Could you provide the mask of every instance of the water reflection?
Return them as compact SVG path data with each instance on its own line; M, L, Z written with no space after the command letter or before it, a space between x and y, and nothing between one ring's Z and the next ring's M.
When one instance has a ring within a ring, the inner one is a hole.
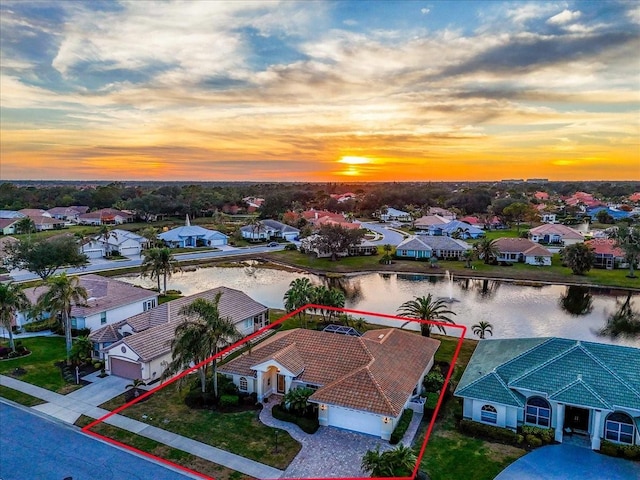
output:
M582 316L591 313L593 309L593 297L590 291L589 287L579 286L568 286L566 292L560 297L560 305L563 310L575 316Z
M607 317L606 323L605 327L600 330L599 335L606 336L612 338L617 338L621 336L631 338L635 338L640 336L640 312L634 310L634 303L632 300L631 292L629 292L625 300L616 302L618 307L616 311Z
M362 291L359 279L357 278L351 278L344 276L324 276L320 278L323 285L330 289L334 288L344 293L346 301L357 303L362 297Z
M461 290L468 292L475 292L478 299L481 300L489 300L496 294L502 282L486 279L477 279L465 278L456 281Z

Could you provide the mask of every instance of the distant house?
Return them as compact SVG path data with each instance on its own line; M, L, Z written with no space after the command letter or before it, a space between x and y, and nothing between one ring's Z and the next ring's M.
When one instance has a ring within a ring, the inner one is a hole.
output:
M13 218L0 218L0 232L4 235L9 235L16 234L17 224L23 218L19 217L15 217Z
M182 307L189 305L196 299L204 299L212 302L218 293L222 293L218 307L221 316L230 318L242 335L248 335L269 324L268 308L252 299L241 291L225 287L217 288L165 303L152 310L131 317L118 323L96 331L91 336L91 340L101 348L107 370L110 374L132 379L139 378L146 382L160 378L171 358L170 342L175 336L176 326L186 319L179 313Z
M576 435L588 440L592 449L599 451L602 439L621 445L640 445L640 349L628 347L557 338L527 338L523 339L480 340L456 389L455 395L463 399L463 415L465 419L512 430L525 425L555 430L555 441L562 442L569 436Z
M562 224L544 224L529 230L529 236L532 241L551 245L566 246L584 242L584 237L580 232Z
M114 279L93 274L79 276L80 285L86 289L89 296L85 305L73 306L71 312L71 326L78 329L87 328L94 330L108 324L114 323L147 310L156 306L158 294L154 292ZM40 296L47 291L46 285L24 289L29 300L34 304ZM16 318L16 326L21 326L25 323L32 320L27 312L19 312Z
M132 222L134 221L134 215L120 210L109 208L99 210L78 215L78 223L85 225L115 225Z
M17 211L11 210L0 210L0 219L11 219L15 218L19 219L24 218L27 216Z
M54 207L46 211L53 218L67 222L79 223L79 216L88 212L89 208L88 206L70 206L66 207Z
M273 395L281 395L297 388L311 388L314 392L309 398L309 402L318 406L318 418L320 425L340 428L389 439L405 408L409 408L412 398L422 392L422 381L433 365L439 341L395 328L371 330L360 337L312 330L296 329L279 332L272 337L219 367L221 373L231 378L241 392L254 393L261 402Z
M437 207L430 207L427 212L427 215L437 215L444 218L448 220L454 220L456 219L456 215L455 213L443 208Z
M423 239L426 237L414 235L406 238L401 243L396 246L396 258L404 258L420 260L427 260L433 256L433 250L431 246L427 244Z
M625 254L623 250L616 245L616 241L614 239L604 238L597 238L584 242L593 250L595 257L593 265L596 268L614 269L619 267L626 266L625 261Z
M521 263L525 263L530 265L547 266L551 265L552 261L552 253L541 245L528 239L520 238L500 238L495 240L495 246L499 252L496 260L502 262Z
M461 260L464 252L472 249L471 245L462 240L444 236L419 236L420 241L428 246L432 249L432 256L439 259L450 260Z
M486 234L482 229L458 220L453 220L445 224L437 225L433 225L427 229L428 235L439 236L445 236L456 237L462 239L474 239L482 237Z
M247 225L240 228L241 233L243 238L254 241L264 241L272 239L284 239L288 241L294 240L300 235L300 230L296 228L278 221L266 219L261 221L255 225Z
M129 257L136 257L140 255L143 249L147 247L149 243L148 239L127 230L115 229L109 231L108 235L106 239L101 235L96 235L88 242L81 246L81 251L89 258L100 258L112 255L119 255Z
M415 230L428 230L432 227L443 225L450 222L451 220L441 216L437 215L427 215L419 218L415 220L414 225Z
M391 221L410 222L412 219L411 215L407 212L402 211L394 208L388 207L386 213L380 213L379 216L380 221L386 222Z
M36 231L44 231L64 228L64 221L52 218L50 214L41 209L23 209L17 212L29 218L33 221Z
M220 232L214 230L210 230L199 226L192 226L187 214L184 226L174 228L166 232L159 234L158 238L171 248L185 248L203 246L220 246L227 245L228 241L228 237Z
M546 192L540 191L538 191L534 193L534 198L541 201L545 201L549 200L549 194Z

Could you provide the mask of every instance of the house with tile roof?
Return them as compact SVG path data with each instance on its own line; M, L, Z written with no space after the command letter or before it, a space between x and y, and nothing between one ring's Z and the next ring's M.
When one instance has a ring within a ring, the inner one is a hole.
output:
M594 260L593 264L594 268L603 268L607 269L622 268L627 268L628 264L625 260L625 253L621 248L616 245L616 240L609 238L595 238L585 242L592 250L594 254Z
M413 235L404 239L401 243L397 245L395 254L397 258L402 258L421 260L429 260L433 255L433 250L431 246L426 243L425 239L426 237L422 235Z
M503 237L495 240L495 247L499 253L496 260L500 262L519 263L525 263L530 265L545 266L550 266L552 262L552 253L541 245L528 239L522 238L511 238Z
M18 223L23 219L20 217L14 217L12 218L0 218L0 233L4 235L8 235L17 234L16 230L18 229Z
M443 225L450 222L452 220L438 215L425 215L415 220L414 225L415 230L429 230L431 227L436 226Z
M584 242L584 236L576 230L561 224L544 224L529 230L529 238L533 241L538 243L562 246L567 246Z
M561 443L566 435L579 435L589 440L592 449L599 451L602 439L621 444L640 445L640 349L636 348L557 338L529 338L523 339L484 340L479 342L455 391L455 395L463 399L463 414L466 419L515 430L523 425L555 429L555 440Z
M228 236L216 230L211 230L198 226L192 226L187 214L184 226L177 227L162 233L158 235L158 238L171 248L187 248L201 246L223 246L228 244Z
M464 239L476 239L485 236L484 230L468 223L457 220L453 220L441 225L433 225L427 229L427 234L435 236L446 236Z
M318 418L321 425L341 428L389 439L403 412L413 397L421 392L423 379L433 365L435 353L441 343L437 340L394 328L370 330L360 337L314 330L296 329L279 332L247 352L220 366L219 372L229 376L242 392L256 393L259 402L273 394L285 394L291 389L306 387L314 390L308 401L318 406Z
M73 305L71 312L71 322L72 328L79 329L87 328L94 331L108 324L116 323L124 319L153 308L157 305L157 293L115 279L94 274L79 276L80 285L86 289L88 294L88 299L84 305ZM35 304L40 296L47 291L47 286L39 286L25 289L24 292L31 303ZM32 320L27 312L18 312L16 317L17 327Z
M109 230L108 236L100 235L93 236L87 243L82 244L81 251L89 258L100 258L116 254L128 257L139 257L143 249L149 246L149 240L142 236L126 230L118 229Z
M241 291L222 286L210 290L168 302L112 325L107 326L91 334L90 338L100 349L100 353L105 360L105 367L108 373L132 379L138 378L148 382L160 378L166 366L171 360L170 342L174 338L176 326L187 318L179 312L183 307L190 305L194 300L202 298L208 301L214 301L217 295L221 293L218 306L220 315L231 319L240 333L245 336L259 330L269 324L268 308L256 301Z
M472 246L466 242L462 240L445 236L436 236L420 235L420 241L432 249L432 256L444 260L461 260L464 252L472 249Z
M300 230L287 224L275 220L265 219L254 225L247 225L240 228L241 234L243 238L253 241L265 241L273 239L283 239L289 241L295 240L300 235Z
M79 216L88 212L89 208L88 206L70 206L66 207L54 207L46 211L51 217L68 222L73 223L79 223Z
M388 207L386 213L380 213L379 216L380 221L383 222L391 221L410 222L412 219L411 214L407 212L403 211L390 207Z
M81 214L77 216L79 224L88 225L115 225L133 222L135 218L134 214L111 208L107 208Z

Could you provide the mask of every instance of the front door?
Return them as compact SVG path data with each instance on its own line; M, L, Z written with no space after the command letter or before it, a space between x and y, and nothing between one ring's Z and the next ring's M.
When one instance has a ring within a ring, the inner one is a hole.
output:
M565 427L569 427L573 430L578 431L588 432L589 426L589 415L590 411L587 409L569 406L566 406L565 415Z
M278 374L277 377L277 393L281 393L284 394L285 392L285 376Z

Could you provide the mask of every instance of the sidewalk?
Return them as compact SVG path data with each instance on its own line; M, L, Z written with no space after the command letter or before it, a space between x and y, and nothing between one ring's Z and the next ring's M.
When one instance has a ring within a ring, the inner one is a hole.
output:
M281 478L283 471L197 441L176 434L121 415L113 415L104 422L109 424L178 449L215 463L256 478ZM97 395L79 394L89 386L65 396L7 376L0 375L0 385L5 386L49 402L32 408L68 423L73 424L82 414L95 419L100 418L110 412L91 404L99 400ZM72 397L73 393L77 393L76 398Z

